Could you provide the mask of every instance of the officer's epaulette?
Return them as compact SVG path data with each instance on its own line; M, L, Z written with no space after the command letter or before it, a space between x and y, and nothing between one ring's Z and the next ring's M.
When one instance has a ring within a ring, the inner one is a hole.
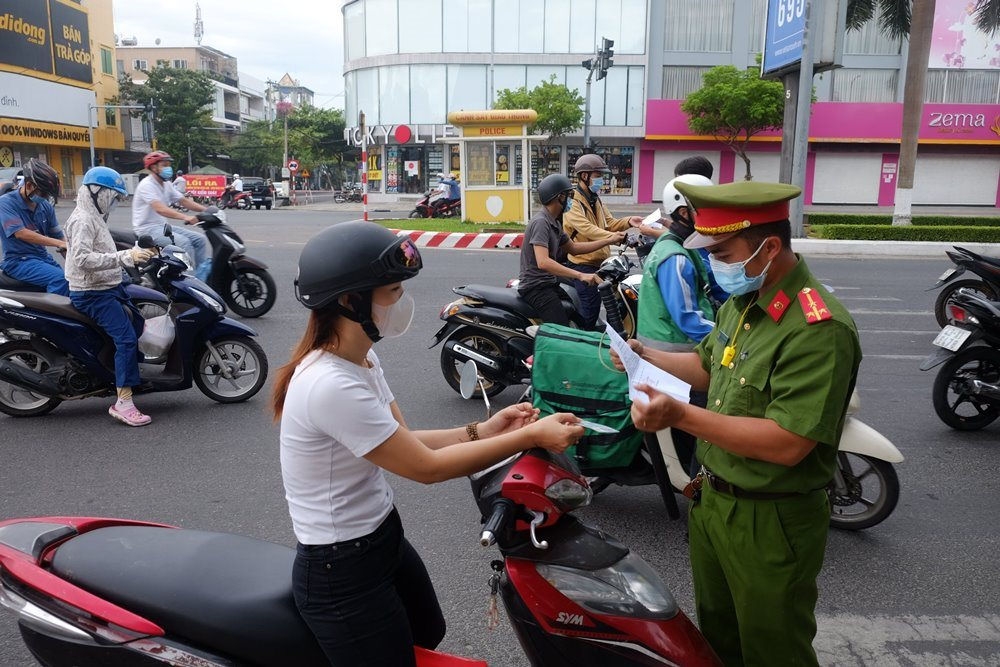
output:
M820 295L817 291L809 287L804 287L798 294L798 299L806 319L807 324L812 324L832 318L832 314L825 304Z

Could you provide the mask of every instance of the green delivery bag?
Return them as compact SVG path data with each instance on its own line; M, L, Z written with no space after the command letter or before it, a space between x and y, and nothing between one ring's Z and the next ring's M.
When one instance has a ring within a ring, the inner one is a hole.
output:
M570 412L582 418L617 429L619 433L599 434L588 430L578 444L567 451L583 470L623 467L631 463L644 439L631 420L627 376L613 368L605 335L600 332L584 331L552 324L543 324L538 331L535 340L532 374L533 402L543 417L556 412Z

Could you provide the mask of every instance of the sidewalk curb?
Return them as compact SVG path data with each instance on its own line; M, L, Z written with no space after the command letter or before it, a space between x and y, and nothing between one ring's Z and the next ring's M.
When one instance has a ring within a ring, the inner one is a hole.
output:
M861 241L855 240L831 240L802 238L792 240L792 249L804 255L816 256L889 257L935 259L945 259L945 251L950 249L956 244L944 242ZM472 249L497 249L520 248L523 243L523 233L485 233L479 234L455 232L441 232L393 229L394 234L408 236L418 247ZM1000 256L1000 243L960 243L961 246L975 252L993 256Z

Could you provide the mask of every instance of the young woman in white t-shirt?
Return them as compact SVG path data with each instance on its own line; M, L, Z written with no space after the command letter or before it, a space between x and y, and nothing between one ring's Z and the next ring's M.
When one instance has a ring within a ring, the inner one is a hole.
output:
M574 415L560 414L537 420L538 412L526 403L507 407L485 422L444 430L409 431L371 346L381 338L402 335L413 316L413 299L403 291L402 281L417 275L422 265L416 245L371 222L350 222L333 225L310 239L300 254L296 296L311 311L307 327L288 364L278 370L272 406L280 424L280 452L283 481L298 547L293 573L293 588L297 607L333 666L414 666L413 645L434 649L444 636L445 624L431 581L418 554L405 539L384 470L427 484L470 474L536 445L560 453L582 436L583 429Z

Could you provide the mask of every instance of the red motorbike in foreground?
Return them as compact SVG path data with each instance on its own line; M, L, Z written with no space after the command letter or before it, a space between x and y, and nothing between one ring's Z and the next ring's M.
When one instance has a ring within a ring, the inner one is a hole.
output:
M129 520L71 517L47 517L0 522L0 604L17 615L22 638L36 659L46 667L69 667L182 665L192 667L295 665L301 667L328 664L294 604L291 587L294 551L284 546L235 535L198 531ZM570 512L591 502L591 490L571 459L538 449L516 455L469 478L485 524L480 540L484 546L496 545L504 559L492 562L491 589L500 596L529 663L535 667L710 665L722 664L692 622L681 612L665 584L647 563L613 538L573 517ZM418 667L486 667L486 663L417 649Z

